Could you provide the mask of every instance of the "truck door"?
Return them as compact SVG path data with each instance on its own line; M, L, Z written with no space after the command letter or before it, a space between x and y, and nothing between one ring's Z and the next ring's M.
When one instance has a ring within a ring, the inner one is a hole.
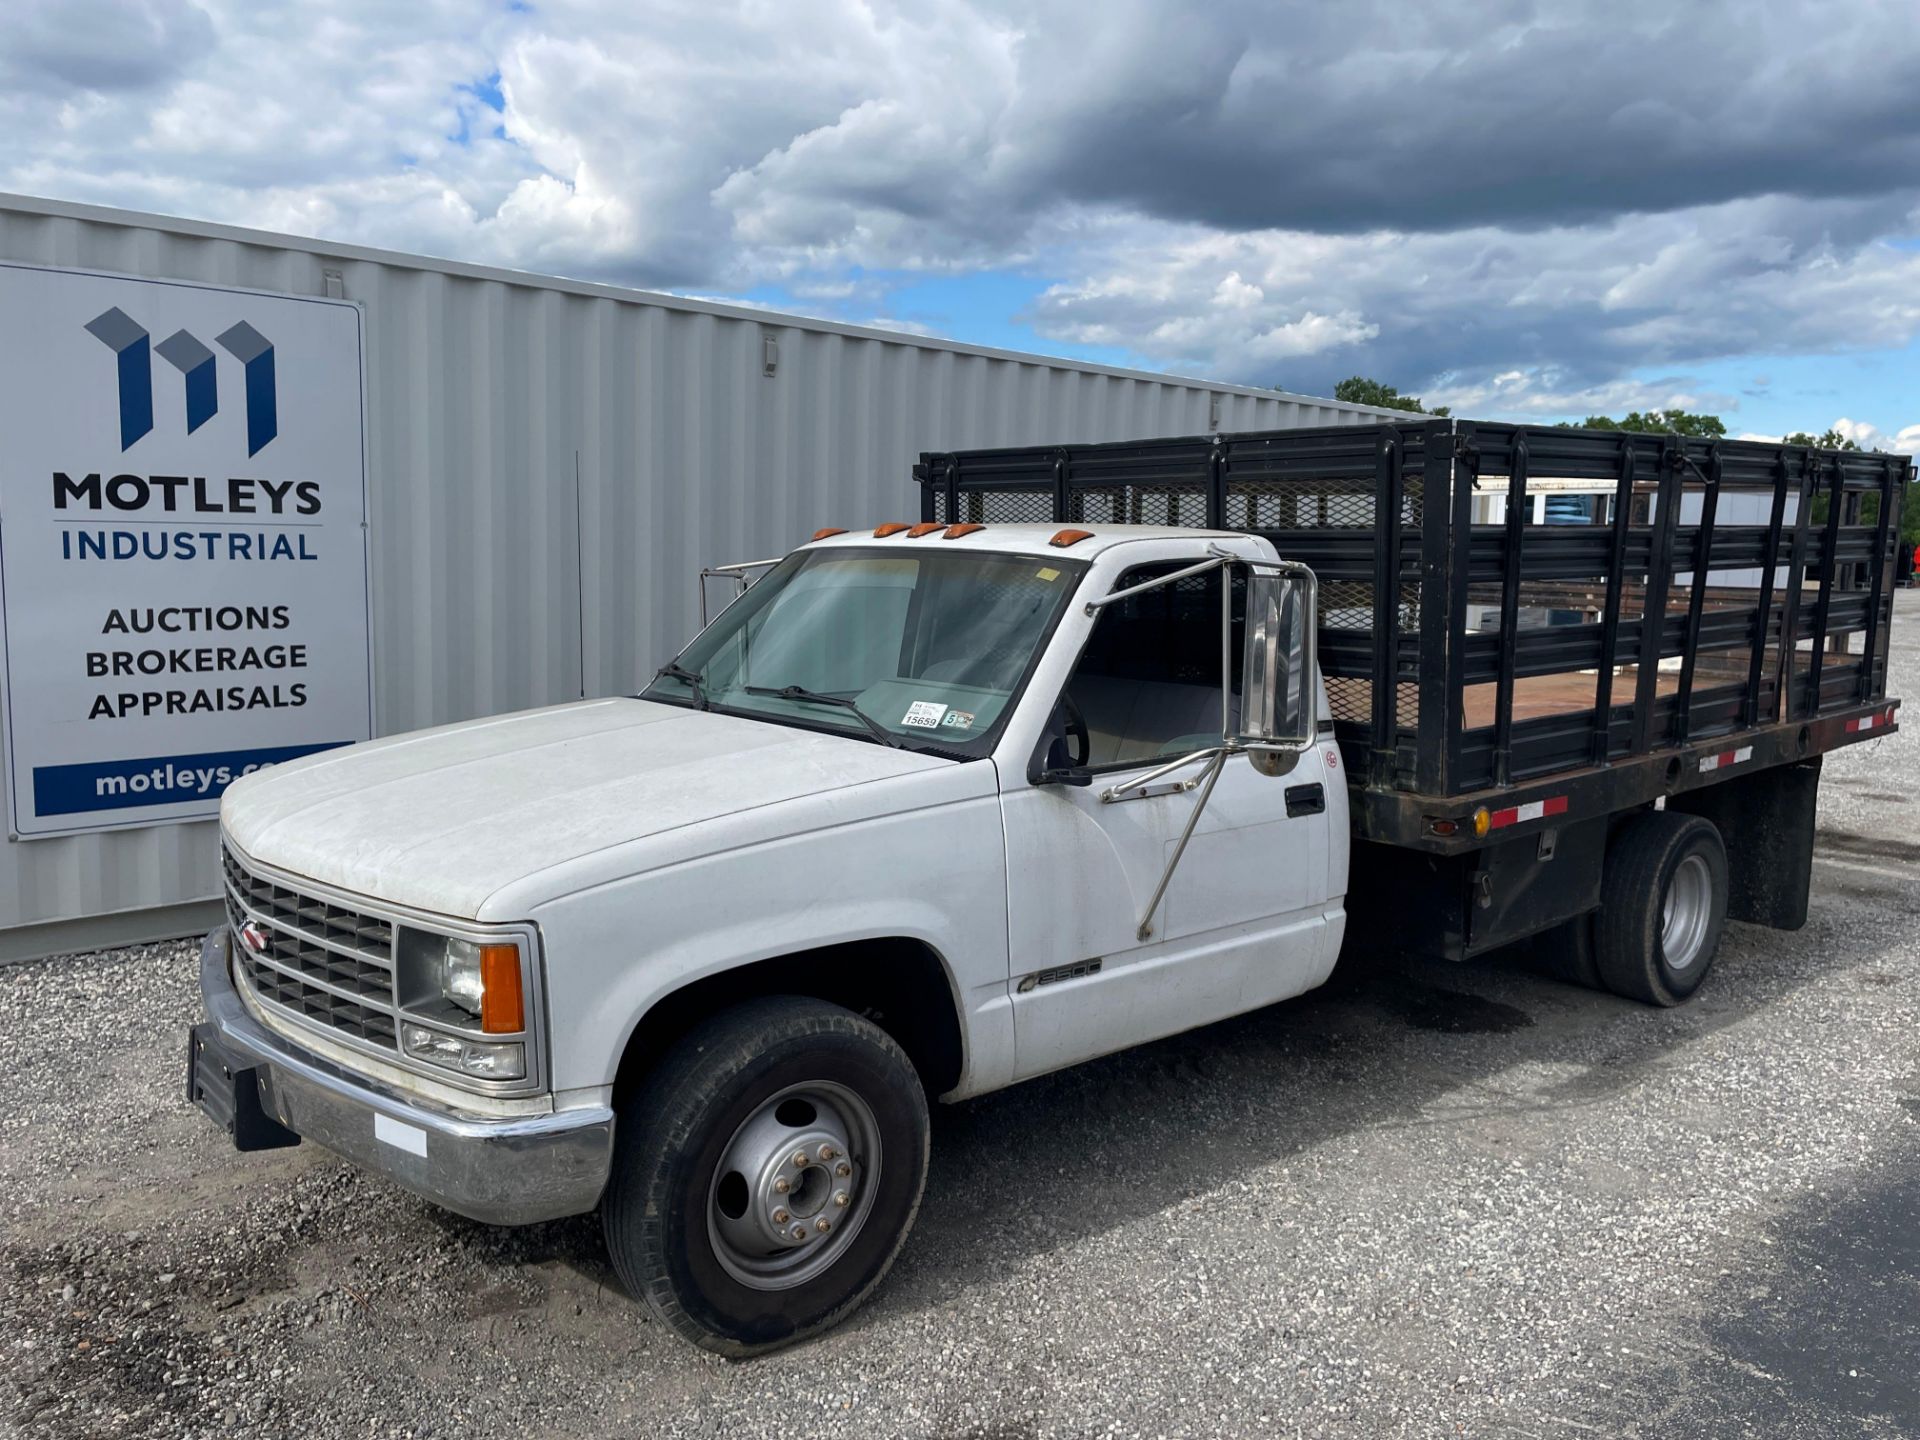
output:
M1341 913L1331 880L1344 889L1345 858L1330 872L1331 839L1345 846L1344 793L1334 794L1322 746L1311 747L1282 777L1261 773L1249 754L1230 756L1143 939L1138 928L1200 794L1204 761L1115 801L1102 798L1111 787L1221 739L1221 570L1118 601L1102 610L1056 703L1069 730L1083 732L1092 785L1031 784L1023 774L1003 774L1017 1074L1023 1078L1279 1000L1320 983L1338 949ZM1179 562L1136 567L1120 578L1116 590L1182 567ZM1238 704L1238 633L1230 649ZM1339 835L1330 836L1330 815L1341 818Z

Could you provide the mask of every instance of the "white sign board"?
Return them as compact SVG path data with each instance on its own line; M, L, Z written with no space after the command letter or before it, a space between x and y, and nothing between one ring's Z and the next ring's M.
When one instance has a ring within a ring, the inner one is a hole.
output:
M250 770L371 735L361 314L350 302L269 295L189 284L0 265L0 610L3 614L5 735L12 833L25 838L213 816L226 785Z

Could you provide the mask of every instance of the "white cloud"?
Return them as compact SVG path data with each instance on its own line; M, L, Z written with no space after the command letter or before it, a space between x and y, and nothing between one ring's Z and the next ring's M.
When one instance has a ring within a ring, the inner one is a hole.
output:
M1742 355L1900 347L1920 332L1920 254L1884 240L1920 232L1920 124L1903 77L1920 44L1901 0L1861 0L1843 16L1818 5L1610 0L1547 7L1528 0L1295 7L1280 17L1249 0L1179 11L1136 0L1029 7L1006 0L927 0L927 4L568 0L333 0L321 7L234 0L14 0L0 15L0 187L263 226L534 269L715 293L779 281L814 309L914 330L921 321L885 318L897 275L1016 268L1053 280L1029 318L1048 340L1114 347L1167 367L1311 389L1360 369L1442 402L1528 414L1736 404L1686 380L1687 367Z
M1847 417L1839 417L1824 428L1837 434L1844 440L1850 440L1863 449L1910 455L1920 452L1920 423L1906 426L1890 435L1871 423L1855 421ZM1779 442L1784 436L1748 432L1738 435L1738 439ZM1819 436L1823 430L1810 430L1803 433Z
M1423 398L1471 410L1495 402L1512 411L1547 415L1663 406L1737 408L1738 396L1702 393L1684 378L1632 382L1621 377L1654 366L1677 368L1742 353L1899 347L1920 331L1920 254L1871 241L1841 246L1829 222L1853 218L1841 205L1826 220L1796 202L1768 198L1664 214L1625 216L1607 225L1514 232L1484 228L1440 234L1385 232L1338 237L1272 230L1240 233L1110 218L1098 242L1076 250L1088 278L1050 288L1033 309L1043 334L1086 343L1127 344L1157 362L1219 374L1286 382L1291 359L1315 355L1426 387ZM1287 346L1262 344L1275 333L1299 337Z

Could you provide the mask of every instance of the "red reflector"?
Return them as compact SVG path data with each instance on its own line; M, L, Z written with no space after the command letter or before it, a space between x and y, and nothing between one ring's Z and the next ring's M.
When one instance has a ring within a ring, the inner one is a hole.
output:
M1060 530L1050 539L1049 544L1054 547L1067 548L1087 538L1092 538L1093 532L1082 529L1069 528Z
M909 527L907 534L910 539L921 538L930 533L944 529L945 525L939 522L923 522Z
M1556 796L1522 805L1493 811L1490 817L1490 828L1500 828L1565 813L1568 808L1568 801L1566 796Z
M977 523L964 523L949 526L944 538L949 540L961 537L984 529L985 525Z
M817 530L811 537L811 541L818 541L835 536L848 533L845 528L833 528L829 527Z
M881 524L873 532L875 538L885 538L910 528L903 522Z

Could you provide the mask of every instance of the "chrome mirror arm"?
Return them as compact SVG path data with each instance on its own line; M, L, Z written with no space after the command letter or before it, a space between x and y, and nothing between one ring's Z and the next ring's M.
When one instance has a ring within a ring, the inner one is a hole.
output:
M1137 938L1144 942L1153 935L1153 919L1201 816L1207 805L1224 765L1232 752L1224 747L1210 752L1198 752L1212 756L1203 786L1138 927ZM1185 758L1195 760L1197 755Z
M1210 747L1181 756L1166 763L1143 775L1137 776L1103 790L1100 796L1101 803L1114 803L1129 797L1130 793L1144 790L1175 771L1218 754L1224 747Z
M742 562L701 568L698 581L700 621L702 630L710 623L707 602L706 583L710 578L726 579L737 587L733 598L737 600L753 584L750 572L779 564L785 556L764 560Z

